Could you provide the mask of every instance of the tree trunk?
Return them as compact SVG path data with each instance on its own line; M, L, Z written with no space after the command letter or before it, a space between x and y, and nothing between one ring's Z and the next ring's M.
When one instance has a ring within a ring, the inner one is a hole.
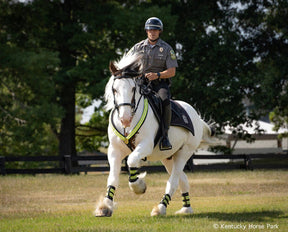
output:
M60 83L60 103L65 111L65 115L62 119L59 140L59 154L63 161L59 163L61 167L64 167L64 156L70 155L71 157L76 156L75 139L75 92L76 82L75 77L72 77L68 74L69 70L75 67L76 61L73 55L75 51L71 48L67 42L73 37L73 20L71 5L70 0L65 0L62 6L63 14L64 17L61 23L59 23L59 30L62 35L59 38L59 47L62 70L62 77Z
M61 100L62 106L65 110L65 114L61 122L61 127L59 139L59 153L60 157L63 157L63 162L64 160L64 156L66 155L70 155L71 157L76 156L75 139L75 85L74 87L72 83L62 87ZM61 164L60 164L62 168L65 165Z

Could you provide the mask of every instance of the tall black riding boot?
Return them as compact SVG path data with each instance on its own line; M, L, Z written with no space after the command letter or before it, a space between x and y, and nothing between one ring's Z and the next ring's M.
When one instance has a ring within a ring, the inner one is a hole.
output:
M168 131L170 126L171 120L171 105L169 104L167 105L163 105L162 125L162 135L163 135L160 141L160 150L168 150L172 149L172 146L169 140L168 135Z

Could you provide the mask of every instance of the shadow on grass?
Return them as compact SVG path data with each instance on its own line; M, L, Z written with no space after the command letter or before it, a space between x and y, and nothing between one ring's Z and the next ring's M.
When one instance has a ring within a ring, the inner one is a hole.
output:
M276 219L281 219L288 218L282 211L258 211L254 212L241 212L231 213L215 212L197 213L190 215L183 215L167 216L162 218L173 218L177 217L181 218L185 217L186 218L200 218L198 219L204 218L208 218L215 219L220 221L224 221L239 222L239 221L244 222L270 222Z

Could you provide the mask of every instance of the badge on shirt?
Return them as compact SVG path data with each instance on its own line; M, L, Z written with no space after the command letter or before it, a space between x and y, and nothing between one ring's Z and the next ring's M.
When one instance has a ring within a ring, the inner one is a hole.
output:
M164 49L162 48L164 47L160 47L159 50L161 53L162 53Z
M171 59L174 60L176 59L176 55L174 51L172 50L170 50Z

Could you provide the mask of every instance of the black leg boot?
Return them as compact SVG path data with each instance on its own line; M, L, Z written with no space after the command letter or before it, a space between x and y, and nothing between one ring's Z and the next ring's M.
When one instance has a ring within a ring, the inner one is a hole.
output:
M160 141L160 149L161 151L165 150L169 150L172 149L172 146L169 140L168 135L168 131L170 126L171 120L171 106L169 103L168 105L164 105L162 106L163 108L162 125L162 133L163 135Z

